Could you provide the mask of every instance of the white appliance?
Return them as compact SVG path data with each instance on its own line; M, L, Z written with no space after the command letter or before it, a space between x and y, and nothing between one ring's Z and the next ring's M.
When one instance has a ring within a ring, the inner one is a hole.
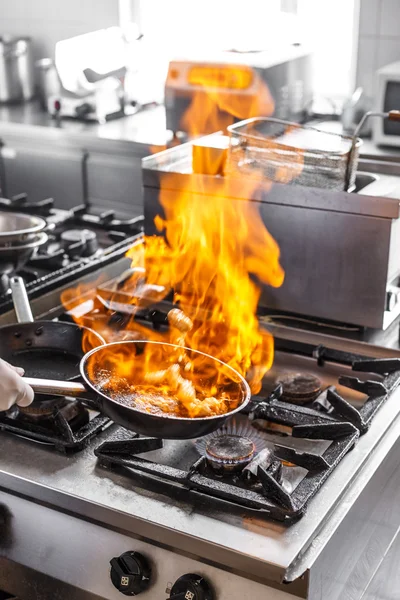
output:
M376 100L376 111L386 113L392 110L400 110L400 61L385 66L377 71ZM377 145L400 146L400 123L392 120L377 118L373 120L373 140Z

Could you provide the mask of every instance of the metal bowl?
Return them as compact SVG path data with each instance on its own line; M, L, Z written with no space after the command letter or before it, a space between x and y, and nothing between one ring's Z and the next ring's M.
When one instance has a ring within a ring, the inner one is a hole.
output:
M48 236L44 231L32 237L34 238L27 240L25 244L8 245L0 246L0 274L15 272L23 267L35 253L39 247L45 244L48 240Z
M3 211L4 212L0 212L0 245L10 244L8 243L26 242L45 229L46 225L46 221L40 217L18 213L11 213Z

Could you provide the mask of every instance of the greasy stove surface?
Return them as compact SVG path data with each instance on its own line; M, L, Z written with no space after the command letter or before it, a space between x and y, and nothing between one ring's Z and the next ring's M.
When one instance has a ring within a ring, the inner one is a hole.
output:
M400 391L395 391L378 411L367 434L361 437L354 449L346 455L311 501L304 517L289 527L262 518L258 513L231 506L228 511L216 501L192 491L188 497L172 487L168 494L160 493L158 487L137 474L133 480L124 468L111 471L100 465L93 452L118 432L118 427L112 426L92 440L88 448L74 455L66 456L56 453L54 449L3 433L0 436L0 487L98 521L182 550L255 575L275 578L290 577L290 569L309 546L317 554L326 540L324 533L327 527L335 529L354 501L355 481L369 480L399 435ZM168 441L165 446L163 460L172 461L179 465L195 454L192 442ZM327 377L333 378L337 373L327 371ZM318 545L310 545L318 534ZM283 358L277 353L277 363Z

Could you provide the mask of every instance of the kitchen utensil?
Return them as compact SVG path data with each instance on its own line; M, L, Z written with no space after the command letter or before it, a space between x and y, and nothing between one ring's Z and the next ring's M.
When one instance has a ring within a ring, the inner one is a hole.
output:
M348 190L354 185L359 148L363 141L356 139L353 145L353 138L319 130L315 128L273 118L260 118L246 119L228 127L232 142L229 153L229 164L231 168L248 173L258 171L266 178L274 181L333 190Z
M48 381L39 379L25 378L26 382L31 385L36 393L51 395L71 396L93 404L99 411L105 414L115 422L125 428L141 434L168 439L193 439L207 434L219 428L229 417L243 409L248 403L250 399L250 389L245 379L234 370L217 359L198 351L185 349L190 356L202 356L209 366L218 362L231 377L231 382L225 391L240 398L238 405L235 409L221 415L199 418L184 418L166 414L158 415L140 411L132 406L128 405L126 396L121 390L120 401L114 399L100 391L98 382L94 381L89 374L89 363L91 372L98 364L98 373L104 368L110 353L122 351L129 352L134 351L139 361L141 356L145 351L147 346L157 344L160 355L160 360L156 367L162 370L164 358L166 363L172 352L182 348L172 344L142 340L110 343L89 352L81 359L80 370L84 383L57 381Z
M0 274L15 272L24 266L34 254L40 246L44 245L48 241L48 237L45 232L41 232L34 236L32 240L27 240L26 242L8 243L4 246L0 246Z
M44 320L34 321L24 283L20 277L11 277L10 283L16 315L18 320L17 324L6 325L0 328L0 356L5 360L11 363L24 368L27 375L32 377L59 378L70 380L79 377L79 363L84 354L82 347L83 334L90 332L90 340L92 345L104 345L104 340L100 335L89 329L75 324Z
M25 242L26 240L31 239L38 233L42 231L46 228L46 221L39 217L20 213L0 212L0 246L3 246L8 243Z
M0 38L0 102L13 102L23 100L30 100L34 94L34 81L31 51L31 40L27 37L16 38L4 36Z

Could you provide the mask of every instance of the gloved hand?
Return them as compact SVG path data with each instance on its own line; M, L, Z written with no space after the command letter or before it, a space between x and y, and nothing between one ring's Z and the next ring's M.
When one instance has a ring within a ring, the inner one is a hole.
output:
M31 387L23 379L24 370L19 367L15 367L0 358L0 411L8 410L13 404L24 407L30 405L34 398L34 393Z

